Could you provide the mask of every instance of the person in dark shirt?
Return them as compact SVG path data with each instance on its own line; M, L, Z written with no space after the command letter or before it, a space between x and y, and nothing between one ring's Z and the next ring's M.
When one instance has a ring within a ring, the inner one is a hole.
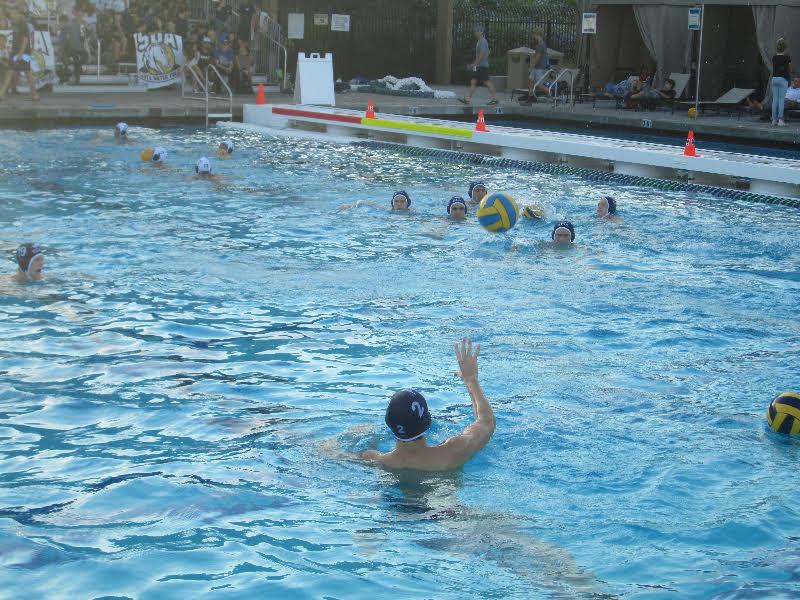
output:
M652 88L653 87L647 87L641 91L630 95L630 100L646 100L652 103L659 103L665 100L671 100L675 98L675 82L671 79L666 79L660 91Z
M790 56L786 54L787 46L786 41L781 37L776 44L776 53L772 58L772 125L785 126L783 118L784 114L785 99L792 72L792 64Z
M255 9L251 0L239 9L238 36L239 40L243 40L249 44L251 40L251 24Z
M10 68L6 73L0 88L0 100L4 99L7 91L16 73L25 73L31 92L31 99L36 102L40 99L36 89L36 83L31 70L31 41L27 22L19 9L11 7L10 15L12 22L12 46Z

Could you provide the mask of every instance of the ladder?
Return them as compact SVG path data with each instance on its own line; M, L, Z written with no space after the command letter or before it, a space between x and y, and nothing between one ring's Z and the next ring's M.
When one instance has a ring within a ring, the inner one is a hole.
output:
M181 94L183 99L198 100L205 102L205 124L207 129L211 120L224 119L233 120L233 94L228 84L213 64L208 64L205 70L204 79L196 65L188 65L183 67L182 71L181 86ZM213 95L208 84L210 72L215 74L218 80L224 86L227 96L223 95ZM228 112L211 112L211 101L218 102L227 102L228 108ZM198 97L194 90L188 95L186 91L186 82L188 78L194 85L202 91L202 96ZM191 77L187 77L188 72Z

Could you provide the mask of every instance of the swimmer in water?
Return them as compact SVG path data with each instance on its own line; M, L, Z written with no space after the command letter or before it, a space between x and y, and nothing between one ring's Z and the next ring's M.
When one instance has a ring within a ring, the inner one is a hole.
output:
M545 211L544 207L541 203L537 202L533 202L524 206L521 211L521 215L525 218L533 220L542 220L545 216Z
M195 173L195 179L201 179L212 180L216 179L216 175L212 174L212 165L210 160L206 157L201 157L197 162L194 167Z
M157 147L155 148L147 148L142 151L140 155L141 160L145 162L149 162L159 167L164 167L164 162L167 156L167 150L162 147Z
M558 245L571 245L575 239L575 230L573 225L570 221L561 221L555 224L550 238Z
M609 220L615 222L622 222L624 219L616 214L617 208L616 200L612 197L608 196L604 196L598 201L596 213L598 218Z
M128 134L129 127L125 122L121 122L116 124L114 131L114 136L115 140L121 143L127 142L128 140L127 134Z
M387 210L391 212L406 212L410 211L411 201L410 195L406 192L401 190L394 193L390 202L390 206ZM340 206L338 210L346 210L366 205L383 209L384 205L379 205L373 202L360 200L352 204L345 204Z
M428 447L425 434L431 423L431 417L425 398L418 391L411 389L400 390L391 397L386 411L385 422L396 437L395 449L386 453L370 450L358 454L359 458L391 470L410 469L425 471L445 471L458 469L489 442L495 430L495 419L493 411L478 382L478 368L477 361L481 348L477 344L473 353L472 340L465 337L460 344L453 344L462 379L471 398L475 419L461 434L449 438L439 445Z
M450 199L447 206L447 212L451 219L455 221L462 221L466 219L467 213L467 203L461 196L457 196Z
M44 256L38 244L30 243L25 243L18 247L16 253L16 258L18 266L18 270L14 276L14 281L21 283L33 281L39 281L43 279L43 272Z
M468 192L469 202L470 204L475 205L479 204L484 197L488 194L488 191L485 183L481 181L475 181L470 184Z
M235 146L233 140L223 140L219 145L217 149L217 157L220 159L226 159L230 158L234 150Z

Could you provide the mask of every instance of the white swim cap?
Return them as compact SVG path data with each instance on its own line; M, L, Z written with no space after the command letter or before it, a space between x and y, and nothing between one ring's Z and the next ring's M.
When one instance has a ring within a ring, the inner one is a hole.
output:
M152 162L159 163L157 162L162 162L166 159L167 155L167 150L162 147L156 147L153 152L152 158Z
M228 154L232 154L234 150L234 143L231 139L226 139L220 143L220 147L224 146L226 149Z
M201 157L197 162L195 166L195 171L199 174L206 173L210 174L212 170L212 166L210 160L205 157Z
M128 131L128 127L127 123L121 122L116 124L116 128L119 132L121 136L126 136Z

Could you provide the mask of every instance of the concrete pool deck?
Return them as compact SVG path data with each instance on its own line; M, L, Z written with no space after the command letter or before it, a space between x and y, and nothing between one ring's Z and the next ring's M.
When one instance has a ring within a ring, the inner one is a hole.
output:
M377 112L386 114L443 117L455 120L471 120L480 108L485 109L487 123L500 119L505 121L519 119L545 126L561 123L571 127L586 128L589 134L592 128L623 128L643 133L669 132L683 135L692 128L699 137L705 135L748 143L796 145L800 148L800 123L788 123L786 127L778 128L744 112L739 120L736 115L708 115L689 120L684 111L672 113L667 109L652 111L618 110L609 102L598 102L596 108L589 102L568 105L543 102L521 107L516 100L511 102L509 92L500 92L500 107L490 107L474 102L472 107L463 106L455 99L426 99L348 92L336 96L337 107L365 111L368 99L374 99ZM108 123L123 120L133 122L179 122L201 124L205 123L205 103L200 99L182 99L174 89L145 92L69 93L42 93L40 102L32 102L28 96L10 96L0 103L0 127L30 127L74 124ZM254 102L254 96L240 94L233 99L234 120L241 121L244 104ZM268 104L290 104L294 101L289 94L267 93ZM439 86L463 96L466 90L465 86ZM210 112L221 112L228 106L227 101L214 103ZM489 100L485 90L479 90L476 99Z

